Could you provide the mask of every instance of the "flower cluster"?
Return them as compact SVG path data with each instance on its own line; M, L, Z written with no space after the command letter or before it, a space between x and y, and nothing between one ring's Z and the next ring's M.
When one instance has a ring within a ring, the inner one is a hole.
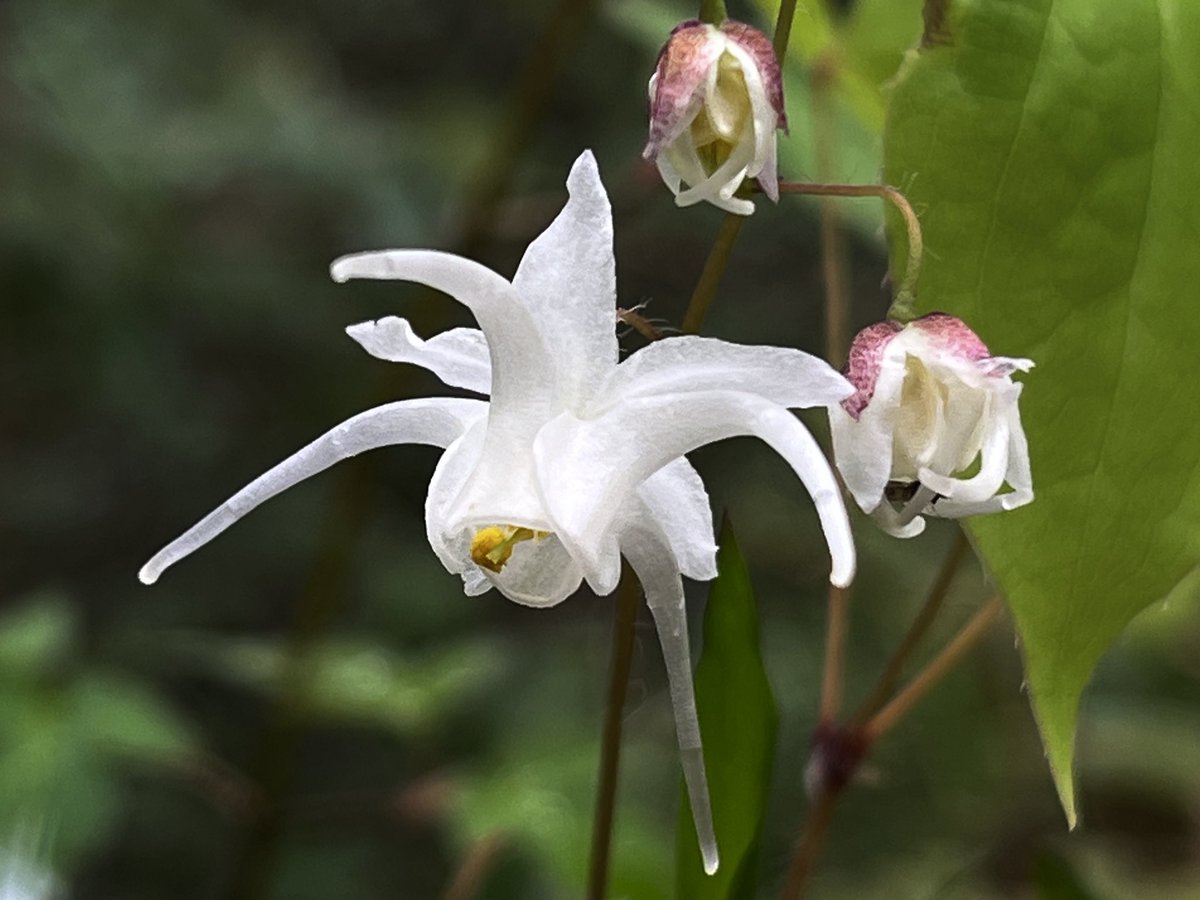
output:
M530 244L511 280L469 259L432 250L388 250L343 256L330 267L333 280L386 279L421 283L449 295L469 309L478 324L421 339L404 318L388 317L351 326L348 335L376 358L425 367L446 383L481 398L433 397L392 402L350 418L247 485L152 558L138 575L147 584L271 497L348 457L387 445L421 442L444 450L430 479L425 507L426 533L432 550L471 596L495 589L514 602L538 608L559 604L586 582L600 596L617 588L623 556L640 579L662 643L687 789L706 870L716 871L718 857L692 682L682 579L709 580L717 575L712 515L706 488L685 454L709 443L737 435L757 436L784 458L811 496L831 555L831 583L845 587L855 575L855 550L841 488L825 454L791 410L816 407L829 410L835 463L853 500L891 534L909 538L924 529L924 515L956 517L1016 508L1033 500L1029 455L1017 407L1022 386L1010 377L1033 366L1029 360L995 357L963 321L938 312L904 325L889 320L861 331L853 343L845 375L798 349L740 345L694 336L663 339L619 361L611 210L594 158L585 151L567 177L568 201L558 217ZM651 121L645 156L654 160L680 207L704 201L743 216L755 210L741 188L752 177L771 200L777 200L776 131L786 127L779 66L769 39L748 25L726 20L720 26L687 21L673 31L650 81Z

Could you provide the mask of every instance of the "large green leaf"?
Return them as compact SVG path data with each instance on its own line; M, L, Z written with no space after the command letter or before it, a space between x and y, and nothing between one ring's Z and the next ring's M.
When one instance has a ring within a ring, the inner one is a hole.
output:
M964 317L998 354L1033 357L1038 366L1028 377L1021 408L1031 448L1037 500L1025 509L972 523L979 547L1010 604L1024 645L1031 698L1068 821L1076 820L1071 766L1079 698L1098 659L1135 614L1168 593L1200 560L1200 393L1196 384L1200 321L1193 311L1200 274L1200 183L1195 162L1200 134L1200 5L1192 0L964 0L952 4L943 40L912 59L891 101L884 162L888 182L905 187L920 212L930 253L921 286L921 309L944 309Z
M712 876L705 876L685 790L677 834L677 897L683 900L730 900L755 897L757 850L768 794L777 728L777 710L760 653L758 612L747 570L736 543L731 525L726 521L721 531L717 578L712 585L704 622L702 654L695 673L695 687L716 833L721 856L721 868Z

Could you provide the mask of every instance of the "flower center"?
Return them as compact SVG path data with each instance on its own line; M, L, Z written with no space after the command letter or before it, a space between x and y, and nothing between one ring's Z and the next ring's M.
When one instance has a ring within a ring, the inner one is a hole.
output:
M514 545L527 540L540 540L548 536L547 532L509 525L496 525L479 529L472 538L470 552L472 561L479 566L493 572L499 573L512 555Z
M712 172L727 160L736 146L752 113L748 91L740 64L732 55L727 52L720 57L715 89L690 127L693 143L705 167Z

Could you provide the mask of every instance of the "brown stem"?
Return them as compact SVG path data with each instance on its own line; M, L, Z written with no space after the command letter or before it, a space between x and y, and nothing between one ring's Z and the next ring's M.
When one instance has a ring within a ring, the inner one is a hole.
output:
M837 717L840 710L843 691L844 653L850 592L848 588L830 586L828 604L825 656L819 714L819 722L830 723Z
M790 862L785 886L780 896L782 900L798 900L803 894L816 862L823 848L840 791L831 791L821 793L811 811L803 831L798 840Z
M925 601L901 643L889 661L869 698L862 704L851 719L852 724L862 725L885 705L899 683L905 665L935 619L947 596L954 577L967 553L968 543L964 533L960 528Z
M624 565L618 593L614 624L611 668L606 713L603 731L600 766L593 825L592 845L587 896L588 900L603 900L606 892L618 777L624 709L635 641L635 627L641 591L637 578L629 567Z
M471 900L476 896L496 861L505 848L506 840L502 834L494 833L485 836L470 848L459 869L443 895L443 900Z
M905 275L896 293L891 316L900 319L911 318L915 302L915 291L920 272L923 253L923 240L919 219L905 196L897 189L891 186L876 184L867 185L799 182L784 182L779 183L780 193L826 196L865 197L879 197L893 203L904 219L908 241L908 257Z
M838 797L854 775L870 747L901 720L933 686L946 676L979 641L1002 610L1000 595L994 595L968 622L925 668L889 703L864 725L833 726L822 717L814 741L814 757L809 764L821 766L820 774L810 791L815 793L816 800L794 852L781 900L800 900L824 843ZM962 552L955 548L954 555Z
M710 251L682 321L681 330L684 334L694 334L698 333L706 317L731 254L734 244L746 217L734 214L727 214L721 225L716 239Z
M820 246L822 273L825 291L825 344L827 361L836 368L841 368L849 343L849 297L845 247L839 209L831 196L823 196L819 204ZM832 178L836 152L831 89L836 77L836 69L832 59L827 57L812 67L810 102L814 132L815 162L818 178L827 183Z
M1004 604L998 594L994 596L979 610L931 662L891 701L864 726L864 734L869 741L873 742L888 731L909 712L924 695L961 661L965 654L977 644L989 627L1000 615Z

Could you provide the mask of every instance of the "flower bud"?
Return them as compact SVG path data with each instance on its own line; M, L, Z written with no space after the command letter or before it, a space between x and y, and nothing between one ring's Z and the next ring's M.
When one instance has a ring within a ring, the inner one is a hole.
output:
M857 391L830 411L835 460L847 487L860 507L896 537L913 537L924 529L922 514L953 518L1016 508L1032 501L1033 494L1028 449L1017 406L1022 385L1011 380L1013 371L1029 371L1031 360L993 357L978 336L958 318L934 312L904 326L890 320L865 328L853 340L845 373ZM967 475L978 459L978 470ZM1001 492L1006 481L1011 491Z
M676 27L660 54L656 70L649 82L650 108L649 139L642 157L653 160L680 207L706 201L735 214L750 215L755 209L752 201L734 196L746 177L756 178L765 195L777 202L776 129L787 127L783 101L781 71L770 40L756 28L729 19L718 26L689 20Z

